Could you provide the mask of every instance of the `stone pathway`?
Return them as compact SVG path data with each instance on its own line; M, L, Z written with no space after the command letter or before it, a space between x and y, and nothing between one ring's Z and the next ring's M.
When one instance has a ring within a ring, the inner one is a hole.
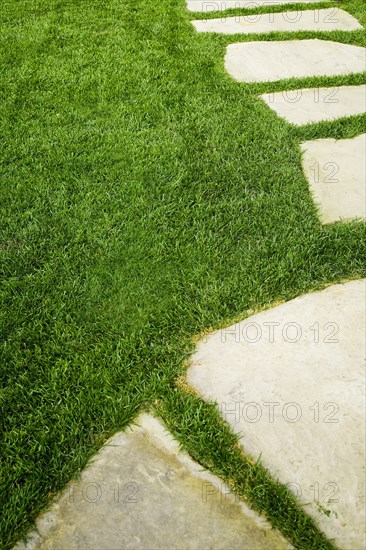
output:
M225 68L235 80L248 83L277 81L298 78L348 75L366 71L366 48L325 40L311 39L309 40L257 41L229 44L226 51ZM363 137L359 136L354 141L346 140L339 141L323 139L302 144L304 172L314 199L319 207L319 216L322 223L331 223L344 220L365 219L365 177L366 151L363 145ZM343 86L335 88L316 88L263 94L262 99L281 116L298 125L360 114L366 111L365 86ZM245 34L305 30L322 30L341 29L348 31L362 28L358 21L346 12L335 8L315 10L193 21L193 25L200 32L219 32L232 35L241 32Z
M365 387L364 356L366 341L365 305L366 297L365 281L354 281L341 285L334 285L321 292L306 295L248 318L241 322L212 334L199 343L188 373L188 382L207 400L217 402L222 415L230 424L233 430L240 435L243 448L256 459L260 457L265 466L297 495L305 511L314 517L325 534L341 548L360 549L365 547L365 509L364 494L365 472Z
M138 425L116 435L111 438L82 473L80 480L69 485L47 513L40 517L37 522L38 533L34 533L26 545L19 543L15 550L86 550L157 549L177 550L214 549L221 550L249 548L255 550L282 550L290 548L289 544L259 516L244 505L236 501L218 478L204 471L186 454L179 451L179 445L166 431L158 420L144 413L136 421Z
M365 346L365 281L353 281L293 300L211 335L199 344L188 373L188 380L206 399L218 401L222 415L242 437L243 448L257 458L296 493L305 511L314 517L323 531L341 547L354 550L364 547L365 505L363 496L365 451L365 419L363 350ZM259 516L233 497L218 478L202 470L187 454L180 452L178 444L152 415L143 414L132 428L111 438L82 473L80 480L70 484L45 514L38 519L37 526L26 545L18 543L16 550L87 549L224 549L286 549L290 545ZM312 40L263 41L229 44L224 65L234 79L244 82L269 82L298 77L345 75L365 71L365 48L328 41ZM302 143L303 166L323 223L364 217L365 139L364 135L351 140L318 140ZM355 30L362 27L352 16L336 8L192 22L199 32L250 33L308 30ZM299 125L363 113L365 109L365 86L338 87L336 102L312 98L334 98L334 88L294 90L301 95L297 101L288 100L285 92L262 95L268 106L289 122ZM242 7L250 8L287 4L289 0L230 0L223 2L187 0L189 11L214 11ZM310 0L291 0L292 4L314 2Z
M278 32L319 31L347 30L353 30L362 29L362 25L356 19L346 12L340 9L329 8L327 9L261 14L257 15L243 15L231 17L223 17L219 19L194 20L192 23L198 32L210 32L226 34L234 34L241 33L248 34Z
M313 516L324 533L340 547L348 550L365 548L365 394L364 352L366 343L365 302L365 281L354 281L343 285L335 285L321 292L303 296L212 334L199 344L188 372L188 381L205 399L217 402L222 415L242 438L242 446L292 489L306 512ZM366 71L366 48L331 41L315 39L311 40L260 41L229 44L226 51L225 68L234 79L241 82L274 82L286 79L346 75ZM362 135L349 140L322 139L302 143L303 168L323 223L365 218L366 136ZM291 123L301 125L360 114L366 111L366 86L343 86L336 88L312 88L263 94L262 98L272 110ZM225 34L305 30L330 30L329 19L344 30L354 30L362 27L353 17L334 7L335 19L328 10L298 12L301 16L290 25L283 13L196 21L192 22L198 32L217 32ZM192 2L188 0L188 8L192 10Z
M313 197L319 208L319 217L322 223L332 223L336 221L347 221L358 218L366 220L366 164L365 160L366 142L366 133L355 138L346 140L320 139L306 142L301 144L303 155L302 163L304 172L308 180Z

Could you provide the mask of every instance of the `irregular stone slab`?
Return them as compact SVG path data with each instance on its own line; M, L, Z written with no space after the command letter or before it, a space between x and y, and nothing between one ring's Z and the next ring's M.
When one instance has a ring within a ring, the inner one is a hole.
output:
M334 120L343 117L363 114L366 110L366 85L361 85L357 86L340 86L329 88L322 88L302 89L264 94L261 96L268 106L276 112L279 116L296 125L302 125L312 123L316 123L325 120Z
M219 19L211 19L191 21L198 32L209 32L225 34L233 34L242 33L246 34L280 32L317 31L325 31L342 30L349 31L363 28L361 24L352 16L345 11L337 8L330 8L326 9L275 13L258 14L256 15L243 15L231 17L223 17Z
M68 550L158 549L177 550L204 548L219 549L278 549L290 548L289 544L259 516L234 498L218 478L204 471L187 454L179 451L179 445L165 430L159 421L144 413L138 420L139 426L112 437L83 472L80 480L70 485L52 507L37 523L39 534L34 534L26 546L18 542L17 549Z
M216 401L223 416L240 436L243 448L255 458L260 457L266 467L297 494L305 511L314 517L323 531L340 548L364 549L365 519L364 484L365 480L365 369L364 361L365 345L365 280L331 286L320 292L305 295L251 317L239 323L211 334L199 343L188 372L188 382L208 400Z
M239 8L253 9L261 7L273 6L289 4L300 4L314 3L313 0L231 0L223 1L201 0L187 0L187 9L192 12L204 12L206 13L216 11L222 11L234 8L234 9ZM323 3L329 0L316 0L317 3Z
M351 139L342 140L326 139L321 139L305 142L300 145L303 152L302 164L304 172L309 184L313 197L319 208L319 217L323 224L343 220L350 220L358 218L366 219L366 133Z
M244 82L258 82L277 81L282 79L307 77L344 75L353 73L362 72L366 69L366 48L316 39L308 40L274 41L269 42L263 41L256 42L238 43L228 45L225 60L225 66L230 75L236 80Z

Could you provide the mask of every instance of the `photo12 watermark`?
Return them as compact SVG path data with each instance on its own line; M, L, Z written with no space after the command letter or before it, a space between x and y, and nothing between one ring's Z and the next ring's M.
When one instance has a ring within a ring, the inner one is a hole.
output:
M236 502L240 502L240 498L238 494L234 493L223 483L217 483L209 481L202 481L202 502L207 504L210 500L219 498L220 501L223 502L230 498L235 500Z
M123 504L130 505L139 503L143 499L140 492L141 486L133 480L122 484L116 482L112 484L102 484L98 482L89 481L91 482L79 483L73 483L68 486L68 499L70 503L80 502L84 502L92 504L98 504L104 499L108 499L108 501L117 504Z
M295 9L290 11L285 11L278 13L274 12L266 13L244 15L240 14L234 16L235 23L246 23L247 25L259 23L260 22L272 24L277 24L281 21L291 24L295 24L306 18L306 22L315 24L320 23L332 25L339 23L339 19L338 15L339 9L336 7L326 9L320 9L318 8L310 11L308 10ZM255 9L259 7L263 7L254 2L246 4L246 9ZM233 17L231 14L227 16L221 16L221 20L224 24L229 17L231 21ZM214 10L210 9L209 11L225 11L223 10Z
M302 405L295 401L283 403L276 401L268 401L260 403L255 401L241 402L243 401L230 402L232 403L220 402L219 409L222 417L231 424L235 423L239 424L244 421L251 424L259 422L266 422L270 424L281 422L293 424L302 421L315 423L338 424L340 420L339 412L340 408L338 404L334 402L327 402L323 404L316 402L306 406Z
M331 321L324 323L315 322L311 325L305 326L295 321L286 322L280 321L270 321L266 322L246 321L248 322L238 323L230 327L220 329L220 340L222 344L228 341L238 343L243 342L254 344L264 340L269 343L284 342L291 344L297 343L306 338L313 343L321 343L332 344L339 343L339 325ZM207 335L202 340L207 342Z
M294 104L298 103L304 96L308 97L310 93L311 100L315 104L335 104L339 103L339 86L332 86L334 87L324 88L317 87L310 89L304 89L286 90L279 92L270 92L266 95L268 104L274 103L276 98L279 96L287 103Z
M336 504L340 502L340 489L338 484L334 481L320 481L310 482L306 484L302 484L295 481L285 483L285 485L292 494L302 503L315 503L319 511L328 515L332 512L327 507ZM236 493L232 492L224 483L217 483L209 481L202 481L202 503L208 503L214 499L218 499L223 502L230 498L236 502L240 502L240 496Z

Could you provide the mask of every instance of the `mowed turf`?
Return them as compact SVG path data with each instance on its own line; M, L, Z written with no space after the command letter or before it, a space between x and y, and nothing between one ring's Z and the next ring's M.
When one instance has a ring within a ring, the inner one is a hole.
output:
M297 81L268 85L236 84L223 69L226 44L249 39L241 36L197 35L188 20L201 15L188 13L182 0L1 0L0 115L1 133L0 202L1 326L0 405L1 439L0 486L1 548L10 548L59 489L79 471L110 434L125 427L142 408L156 411L195 459L224 478L233 489L269 518L297 548L332 548L310 519L300 511L293 496L261 467L242 454L236 440L213 406L204 403L176 383L193 348L192 335L246 316L249 312L341 280L365 276L365 223L357 222L321 227L301 167L299 141L320 137L350 138L365 130L364 115L295 129L280 119L256 96L263 92L301 86L352 84L366 82L365 75ZM366 46L365 31L322 33L297 33L296 37L322 37ZM366 7L362 0L337 3L366 24ZM289 39L294 35L278 34L255 39Z

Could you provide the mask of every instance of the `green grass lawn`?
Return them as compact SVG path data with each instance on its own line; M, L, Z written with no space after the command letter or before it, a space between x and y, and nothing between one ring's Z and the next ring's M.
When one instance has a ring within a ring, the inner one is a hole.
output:
M314 85L366 82L365 75L260 85L237 84L223 69L225 46L233 41L290 38L290 33L254 37L196 34L188 20L203 16L186 12L184 0L1 0L0 190L1 362L0 548L9 549L59 489L79 471L110 434L125 427L142 408L155 411L196 460L229 482L232 488L268 517L297 548L332 548L313 523L298 507L293 496L260 466L247 460L214 407L185 392L174 380L182 373L193 347L192 336L280 300L287 300L332 282L365 276L365 224L359 222L321 226L300 163L299 141L320 137L350 138L365 130L365 115L297 129L285 123L257 97L260 92ZM322 37L366 46L364 31L321 33L298 33L297 37ZM366 6L362 0L351 0L338 3L366 25Z

